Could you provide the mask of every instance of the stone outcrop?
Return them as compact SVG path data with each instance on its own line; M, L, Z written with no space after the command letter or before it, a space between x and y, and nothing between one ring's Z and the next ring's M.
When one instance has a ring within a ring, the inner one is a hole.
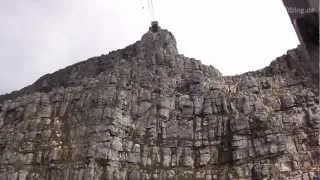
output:
M178 54L174 37L170 32L162 29L156 33L148 32L138 42L123 49L82 62L45 76L26 88L0 97L0 179L18 180L109 179L128 179L132 180L149 179L256 179L297 179L310 180L319 175L320 155L320 123L319 92L319 73L318 66L308 58L301 47L291 50L274 61L267 67L257 71L234 76L222 76L220 72L211 66L202 65L200 61Z

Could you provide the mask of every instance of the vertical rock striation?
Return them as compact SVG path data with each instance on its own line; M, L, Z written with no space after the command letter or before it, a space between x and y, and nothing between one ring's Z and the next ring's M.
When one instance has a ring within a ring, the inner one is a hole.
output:
M82 62L42 77L32 85L21 90L0 97L0 179L18 180L107 179L128 179L132 180L149 179L271 179L297 179L310 180L319 175L320 155L320 125L319 90L318 84L319 71L300 47L289 51L283 56L278 58L264 69L235 76L222 76L220 72L211 66L202 65L200 61L178 54L174 37L170 32L162 29L156 33L148 32L138 42L123 49Z

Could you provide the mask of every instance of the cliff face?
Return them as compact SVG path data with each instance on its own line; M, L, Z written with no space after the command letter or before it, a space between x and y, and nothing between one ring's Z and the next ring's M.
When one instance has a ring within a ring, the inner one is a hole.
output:
M320 150L320 126L319 89L318 85L319 75L318 64L307 58L303 50L299 47L278 58L267 67L258 71L246 73L238 76L224 77L214 67L203 65L200 61L179 55L176 46L176 41L171 33L165 30L161 30L157 33L148 32L136 43L124 49L112 52L108 55L93 58L41 78L32 85L11 94L0 97L0 179L20 180L103 179L239 179L296 179L311 180L319 174Z

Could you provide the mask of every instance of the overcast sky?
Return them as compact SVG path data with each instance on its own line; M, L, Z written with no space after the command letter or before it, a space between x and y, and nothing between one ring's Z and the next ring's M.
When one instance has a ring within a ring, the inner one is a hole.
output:
M32 83L44 74L53 72L64 67L97 55L106 54L113 50L122 48L137 41L148 29L151 17L148 8L147 0L1 0L0 13L0 21L1 25L0 32L0 94L23 88L23 87ZM155 16L162 28L170 30L177 38L179 53L201 60L204 64L210 64L217 68L225 75L237 74L252 70L256 70L268 65L271 61L285 53L288 49L295 48L299 42L281 0L168 0L154 0Z

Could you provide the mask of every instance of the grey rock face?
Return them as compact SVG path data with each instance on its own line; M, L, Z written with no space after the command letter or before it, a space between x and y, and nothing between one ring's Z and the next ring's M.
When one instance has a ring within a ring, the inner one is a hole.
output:
M320 153L320 118L318 77L320 71L311 71L308 65L309 61L300 47L290 51L261 70L230 77L222 76L220 72L211 66L202 65L200 61L179 55L176 46L176 41L171 33L162 29L158 33L147 32L141 40L126 48L82 62L41 78L34 84L14 93L0 97L0 179L20 180L101 179L203 179L297 179L310 180L319 175Z

